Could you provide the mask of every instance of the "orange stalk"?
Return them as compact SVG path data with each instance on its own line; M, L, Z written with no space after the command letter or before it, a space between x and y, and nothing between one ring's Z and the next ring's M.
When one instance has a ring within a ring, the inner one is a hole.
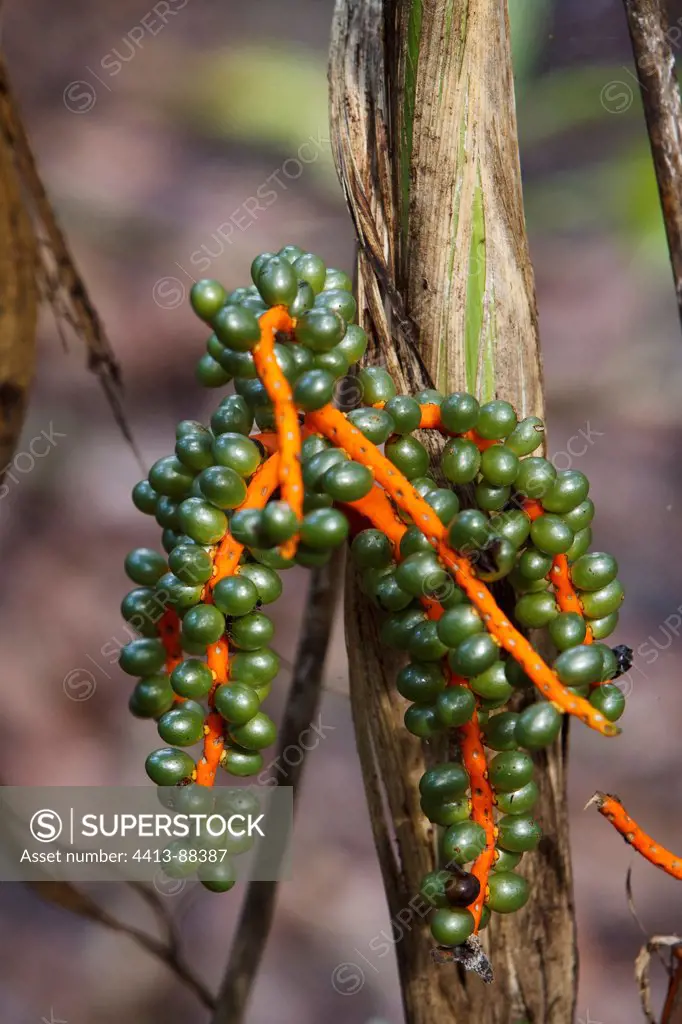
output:
M629 816L617 797L597 792L586 805L595 804L600 812L616 829L631 846L648 861L677 879L682 879L682 858L675 855L657 843L652 837L645 833L635 821Z
M248 486L246 497L238 509L262 509L267 503L270 497L279 485L280 454L274 454L263 463L254 474ZM233 538L228 529L218 548L214 562L214 572L208 586L212 590L219 580L235 573L245 547Z
M249 439L261 445L269 455L275 454L279 449L279 439L277 433L273 432L264 432L251 435Z
M302 517L304 491L300 464L301 434L297 410L293 400L292 389L275 358L275 331L292 331L295 323L284 306L276 306L265 312L260 319L261 337L253 351L254 361L259 378L265 387L268 395L273 404L281 459L280 466L280 482L283 500L291 506L300 521ZM283 557L292 558L296 551L298 537L293 537L280 548Z
M196 781L198 785L210 787L214 785L218 766L224 749L224 723L221 715L211 709L205 720L203 755L197 765ZM213 696L217 686L228 681L229 672L228 645L224 638L207 648L207 663L215 679L209 697L209 704L213 709Z
M180 622L177 612L173 609L167 609L160 618L158 626L158 632L166 652L165 673L170 674L173 670L184 658L180 642Z
M307 423L346 451L349 456L371 469L377 482L382 486L398 506L408 514L437 551L441 559L482 616L487 629L502 647L519 663L541 693L561 710L578 717L590 727L607 736L617 735L621 731L586 700L569 692L530 644L514 627L498 606L487 587L476 577L466 556L453 552L447 542L447 531L433 510L410 483L373 444L336 409L327 406L307 415Z

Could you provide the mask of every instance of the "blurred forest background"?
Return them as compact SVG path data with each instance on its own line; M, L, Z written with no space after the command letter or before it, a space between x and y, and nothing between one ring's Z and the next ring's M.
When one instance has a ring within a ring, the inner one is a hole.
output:
M618 793L650 832L682 848L680 765L682 634L682 469L682 345L657 196L620 0L511 0L526 205L541 316L551 453L589 474L597 504L596 545L616 553L628 594L616 640L637 649L622 737L613 743L574 725L569 790L582 973L578 1013L583 1023L621 1024L641 1019L631 965L643 937L625 905L625 871L633 864L635 901L649 933L682 930L682 888L634 856L586 802L596 788ZM292 241L320 253L331 265L351 268L354 242L330 154L325 74L332 0L170 0L153 11L151 0L5 0L1 40L45 180L123 367L130 420L147 464L171 451L176 420L208 417L217 399L193 384L193 368L205 337L184 299L194 277L215 276L231 288L246 282L252 256ZM0 774L9 784L146 784L143 761L156 731L127 714L128 681L103 651L123 635L118 605L126 588L122 558L134 546L159 543L154 524L133 509L129 494L140 473L75 342L65 354L50 315L41 329L38 377L22 442L0 506L1 605L3 622ZM347 697L344 640L339 624L327 668L321 718L326 737L310 755L295 839L293 879L284 884L249 1024L299 1024L304 1021L400 1024L402 1015L393 956L371 951L373 938L391 933L365 807ZM0 1019L15 1024L60 1020L71 1023L202 1024L207 1015L162 967L126 940L48 906L24 887L0 887ZM171 899L193 965L215 987L229 950L239 896L216 897L193 886ZM305 594L305 572L293 569L275 613L280 653L292 658ZM147 926L152 923L128 893L106 885L95 894L106 906ZM335 966L346 961L361 965L366 981L352 997L337 992L330 981ZM281 709L289 679L283 671L268 703L273 715ZM34 459L27 446L44 431L53 438L47 455ZM682 43L682 4L672 4L673 43Z

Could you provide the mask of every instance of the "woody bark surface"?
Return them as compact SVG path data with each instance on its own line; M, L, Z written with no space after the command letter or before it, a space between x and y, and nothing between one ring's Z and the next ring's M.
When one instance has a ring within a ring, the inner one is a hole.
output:
M468 390L484 401L496 396L511 401L520 416L543 415L542 377L534 287L523 210L506 0L336 0L330 69L332 135L337 166L359 239L358 292L361 321L372 339L366 362L385 365L403 393L435 385L443 391ZM417 897L421 877L435 866L436 835L419 808L418 783L426 762L434 756L403 728L404 702L394 689L398 660L379 643L380 619L360 593L357 577L350 568L346 597L346 622L352 706L368 804L392 920L398 922L396 952L408 1024L432 1024L446 1020L500 1024L526 1019L536 1024L563 1024L574 1017L577 966L565 790L565 738L536 758L541 795L538 814L545 836L538 851L524 859L523 872L531 883L532 897L525 909L505 919L498 915L483 935L496 975L492 987L452 965L434 964L423 905Z

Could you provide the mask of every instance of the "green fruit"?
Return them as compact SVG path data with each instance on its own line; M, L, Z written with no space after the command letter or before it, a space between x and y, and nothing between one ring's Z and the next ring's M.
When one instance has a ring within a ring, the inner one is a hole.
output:
M294 333L296 341L304 345L314 352L328 352L341 342L346 332L346 324L343 317L331 310L315 308L303 314L297 321Z
M147 479L136 484L132 492L132 499L136 508L144 514L151 515L155 514L158 495Z
M571 546L566 553L566 557L570 563L574 562L584 555L590 548L592 541L592 529L588 527L575 533L574 540ZM562 517L565 521L566 517Z
M178 695L194 701L200 701L208 695L213 685L213 675L205 662L195 659L186 659L178 664L173 670L170 677L170 683L174 692Z
M213 598L215 606L225 615L231 617L248 615L255 607L259 599L257 589L253 582L240 574L219 580L213 591Z
M514 548L519 549L527 540L530 530L530 521L523 511L516 509L511 509L492 518L491 524L496 534L510 541ZM524 551L519 560L520 563L524 554L537 554L546 562L547 556L529 549L530 551ZM536 571L539 567L536 562L534 567ZM551 568L551 558L549 564Z
M505 537L495 537L490 542L485 550L478 553L476 559L476 570L478 578L485 582L494 582L508 575L514 567L517 553L515 545Z
M431 550L417 552L404 559L398 566L395 574L398 585L405 591L415 597L423 597L429 589L429 582L435 579L441 582L443 569L435 553Z
M611 722L617 721L622 715L625 709L626 700L624 695L617 685L610 683L605 683L592 690L589 699L590 704L603 714L606 719Z
M598 619L592 619L590 622L590 627L594 640L600 640L604 639L613 633L617 627L619 618L619 612L615 612Z
M408 651L414 659L428 662L442 659L448 652L448 648L439 639L435 622L429 620L416 626L411 632L408 645Z
M397 436L397 437L385 445L385 455L399 471L410 480L422 476L427 472L429 465L429 454L421 443L409 435Z
M162 715L158 722L158 732L162 740L170 745L181 747L191 746L197 743L204 737L204 713L201 705L192 701L185 701L181 706L172 708Z
M157 501L155 517L158 524L165 529L177 530L180 525L178 513L179 503L169 497L161 495Z
M207 501L197 497L191 497L180 503L178 510L178 515L181 528L185 534L197 543L210 545L217 544L225 534L227 527L227 519L223 511Z
M190 301L193 309L197 316L207 322L211 321L227 301L227 295L222 285L217 280L203 279L194 284L190 293Z
M462 392L450 393L440 404L441 421L446 430L454 434L461 434L476 427L480 411L479 403L472 395Z
M520 751L499 752L489 763L489 777L492 787L501 792L511 792L523 788L531 781L533 773L533 761L527 753Z
M573 612L558 614L549 624L549 634L552 641L559 651L583 644L586 636L586 627L585 622L581 615Z
M214 694L215 709L224 719L233 724L239 726L246 724L259 712L260 702L257 692L252 687L242 683L231 683L219 686Z
M617 561L610 555L600 552L592 552L577 559L571 566L571 578L573 583L579 590L592 592L600 590L612 583L616 578L618 571Z
M254 584L258 592L258 599L264 604L274 603L282 595L282 582L277 572L271 568L258 564L250 563L241 565L239 575L243 578L247 578Z
M556 479L549 490L542 496L542 505L545 510L562 515L581 505L586 498L589 490L589 482L586 476L578 470L565 470L558 473Z
M141 638L132 641L122 648L119 655L119 667L127 674L140 677L155 675L163 670L166 658L165 650L161 640L150 638Z
M462 765L457 762L448 762L436 766L427 770L422 776L419 783L420 796L426 800L443 802L457 798L463 795L469 787L469 777Z
M441 457L441 467L444 475L451 483L460 485L472 482L476 477L481 467L481 454L475 444L471 441L459 438L453 438L447 442Z
M298 379L294 387L293 394L295 404L306 412L315 411L330 403L333 400L335 377L325 369L312 369L303 373Z
M442 727L434 707L430 705L412 704L406 711L404 717L405 728L412 734L421 739L428 739L434 736Z
M506 703L512 694L513 690L507 679L505 671L505 663L499 658L486 670L470 680L470 685L473 692L486 701L493 701L497 705L501 702Z
M389 573L378 581L373 589L372 596L380 608L386 611L401 611L407 608L412 602L412 596L401 589L396 580L394 574Z
M384 410L364 407L349 411L347 418L372 444L379 445L384 444L394 431L394 423L392 417Z
M487 511L499 511L508 503L511 493L511 488L507 486L501 487L488 484L484 482L479 482L475 488L475 500L480 509Z
M537 550L531 547L523 551L519 558L517 565L518 572L523 578L534 582L546 578L552 567L553 561L553 557Z
M220 387L224 386L230 382L231 376L214 358L207 353L200 357L196 364L195 375L198 383L205 387Z
M486 746L497 751L506 751L515 750L518 745L516 737L516 727L519 717L518 713L510 712L502 712L490 717L483 729L484 741Z
M149 474L149 482L157 493L173 498L182 498L186 496L194 478L194 473L181 463L174 454L158 460L153 464Z
M218 467L212 467L213 469L221 467L229 469L241 478L250 478L260 465L262 460L261 450L258 445L248 438L238 433L226 431L214 439L213 446L213 455Z
M374 485L374 478L370 469L360 463L352 461L345 461L336 464L327 470L322 479L322 484L325 491L333 500L341 502L352 502L366 496L371 490Z
M187 608L197 604L201 599L203 585L190 585L180 580L171 572L165 574L157 583L156 592L160 599L177 609Z
M530 893L528 882L522 877L510 871L496 871L489 877L489 892L488 905L491 910L498 913L512 913L522 908L528 900Z
M474 695L468 688L458 685L450 686L438 695L436 699L436 711L439 719L443 725L449 728L461 726L470 721L475 710L476 706Z
M192 420L183 420L178 422L175 433L177 441L188 435L206 434L210 436L210 433L204 425L198 421Z
M448 658L450 666L455 674L468 678L479 676L492 666L499 659L499 647L493 638L487 633L480 633L463 640L455 650L450 651Z
M488 518L484 513L477 509L468 509L459 513L452 522L449 529L449 544L461 553L467 553L487 547L492 537L492 533Z
M530 457L521 461L515 483L515 490L518 494L535 500L540 499L550 490L556 480L557 474L555 469L549 461L540 457Z
M351 556L360 568L381 568L388 567L394 558L391 544L387 536L381 531L374 529L368 529L362 531L355 536L351 545Z
M427 873L423 878L420 887L420 895L425 902L436 908L444 908L448 906L448 902L445 893L445 884L451 877L450 873L442 869Z
M524 815L531 811L539 797L539 789L535 781L531 780L528 784L520 789L509 793L498 793L496 799L496 803L498 810L504 814L513 816L518 815ZM516 850L515 852L524 852Z
M545 430L543 422L539 417L530 416L520 421L505 441L505 445L519 457L530 455L534 451L543 443Z
M321 292L324 286L326 274L326 268L324 263L321 258L311 253L306 253L295 260L293 265L297 278L309 284L315 294Z
M403 651L407 650L410 635L413 628L427 619L424 613L420 608L411 607L400 613L388 616L381 627L381 640L383 644Z
M542 836L542 830L536 821L528 814L514 814L501 818L498 822L499 835L496 843L502 848L514 852L526 852L536 848Z
M232 537L239 543L253 549L263 545L265 541L262 529L262 509L245 508L235 512L230 521L229 527Z
M232 433L247 435L250 431L252 425L253 417L251 410L245 400L241 395L236 394L225 397L211 417L211 428L215 436L225 433Z
M141 718L157 718L165 713L173 705L174 695L167 675L160 673L140 679L134 689L129 701L129 709L134 716Z
M492 870L496 872L508 872L513 870L520 862L523 856L523 853L514 853L496 848L497 857L494 863Z
M213 464L213 454L212 449L213 439L209 431L198 433L188 433L179 438L175 447L176 456L182 464L194 472L199 472Z
M432 703L445 687L445 678L439 665L428 663L413 662L405 666L398 674L396 684L398 692L408 700L423 703Z
M302 566L309 567L316 567L326 565L329 561L331 557L331 550L317 550L309 547L302 543L298 546L295 558L295 563Z
M194 586L208 581L211 577L213 569L213 561L210 555L202 546L195 544L184 544L178 543L169 556L169 567L178 579L187 584Z
M186 752L168 747L153 751L146 759L145 768L150 779L159 786L175 786L186 779L190 778L195 769L195 762Z
M520 464L518 457L508 448L503 445L494 445L482 452L480 470L484 478L491 484L498 486L505 486L513 484L516 478Z
M341 352L346 359L350 367L359 361L364 355L368 346L368 339L364 330L356 324L348 324L345 335L338 344L335 349Z
M601 683L611 679L618 674L619 668L618 660L612 649L607 645L599 643L592 644L600 653L602 657L602 664Z
M182 539L182 535L178 534L173 529L167 528L163 530L162 537L162 546L166 553L170 553L177 544Z
M387 371L379 367L365 367L357 374L357 382L361 390L363 404L370 406L389 401L396 396L396 388L392 378Z
M246 683L256 689L257 689L273 680L279 671L280 664L278 656L269 648L262 648L253 652L242 651L232 656L230 663L230 679L234 682Z
M441 392L435 389L428 388L414 394L414 399L421 405L434 405L441 406L445 397Z
M528 750L539 750L553 743L561 731L562 715L552 704L546 701L539 701L528 706L519 714L517 724L516 733L517 745Z
M343 289L329 289L325 286L324 291L318 295L315 301L315 307L328 309L341 315L346 322L348 323L354 320L357 314L357 304L355 299L350 291Z
M259 612L254 612L233 620L230 627L230 638L234 646L242 650L255 651L268 645L274 634L274 625L269 617Z
M520 689L531 687L534 685L532 681L526 674L521 665L509 656L505 662L505 673L510 684L514 687Z
M212 326L219 341L229 349L239 352L251 351L260 340L260 327L257 317L253 311L242 306L227 305L212 319Z
M260 519L259 531L263 536L266 542L273 545L280 544L286 541L296 533L299 527L298 517L287 501L270 500L262 511Z
M129 578L134 582L144 586L154 585L167 570L166 560L162 555L152 549L146 548L139 548L130 552L125 558L125 570Z
M320 509L309 513L303 519L300 532L302 542L310 548L326 550L340 546L347 538L349 531L348 519L338 509Z
M233 864L226 858L219 861L213 862L207 861L200 864L197 870L197 878L203 886L211 892L222 893L230 891L236 883L236 872Z
M227 745L221 760L221 765L228 773L237 777L247 777L256 775L263 769L263 757L259 752L244 749L240 747Z
M258 275L258 279L255 283L262 298L270 306L283 305L287 306L296 299L298 288L298 281L296 272L289 261L285 257L275 256L263 264Z
M442 800L435 798L421 798L420 805L422 812L432 823L440 825L445 828L456 823L469 820L471 805L468 795L465 794L457 798Z
M582 686L601 681L603 662L601 652L592 645L580 645L564 651L555 660L553 668L562 683L566 686Z
M411 555L420 552L428 552L433 555L433 548L429 540L417 526L411 526L405 532L401 538L399 547L401 559L406 559Z
M315 299L315 293L309 284L303 281L299 281L297 287L297 293L296 298L289 304L289 313L295 320L313 308Z
M513 431L517 424L517 419L515 411L509 403L499 400L494 400L481 405L476 425L476 430L479 436L487 440L496 440L505 438Z
M449 908L447 909L437 909L431 919L431 933L435 941L441 946L452 947L460 945L472 934L474 927L474 918L470 911L464 908Z
M573 530L559 516L547 513L539 517L532 523L530 533L533 544L542 552L553 555L568 552L574 540Z
M426 501L433 509L443 525L448 526L460 510L459 501L455 492L446 488L436 488L435 490L431 490L424 496Z
M348 457L345 452L339 449L332 448L318 453L304 463L302 473L304 485L308 491L317 491L321 489L324 476L331 467L348 461Z
M527 628L541 628L550 624L558 614L558 609L553 592L546 590L542 592L526 594L521 597L516 603L514 612L515 618L520 625Z
M583 530L589 526L594 516L595 509L592 500L588 498L579 505L563 515L564 520L576 533Z
M343 271L329 267L327 269L323 291L340 289L351 292L353 288L351 278Z
M483 851L486 845L485 831L482 826L472 821L454 823L446 829L441 842L442 856L446 863L454 862L460 866L475 860Z
M404 395L397 395L386 402L385 412L390 415L393 422L393 431L397 434L409 434L418 428L421 422L421 409L418 402L414 398Z
M275 724L265 713L258 712L244 724L230 729L230 736L233 741L245 749L258 751L272 745L277 737L277 729Z
M182 621L182 634L183 638L194 644L211 645L218 642L225 631L225 616L213 605L199 604L187 610Z
M121 612L123 617L133 628L137 632L143 636L153 638L157 636L157 629L158 623L165 610L165 603L153 588L138 588L128 593L121 603Z

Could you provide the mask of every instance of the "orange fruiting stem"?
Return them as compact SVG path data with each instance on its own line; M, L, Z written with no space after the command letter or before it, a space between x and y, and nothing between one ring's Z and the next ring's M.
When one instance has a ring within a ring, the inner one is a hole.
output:
M617 797L597 792L589 802L587 807L594 803L602 815L607 818L629 845L651 863L677 879L682 879L682 858L675 855L654 841L652 837L646 834L634 820L629 816Z
M204 728L204 740L203 755L197 765L197 774L196 781L198 785L210 787L215 783L217 770L224 748L224 723L220 714L212 710L205 719ZM213 708L213 696L217 686L228 681L229 673L229 652L227 642L224 638L214 644L209 646L207 650L207 663L213 674L214 680L212 689L209 695L209 705Z
M273 432L263 432L256 434L250 435L250 439L256 443L261 445L270 456L279 450L279 439L277 434Z
M519 663L541 693L561 710L578 717L593 729L609 736L618 734L620 730L586 700L567 691L532 646L513 626L498 606L487 588L475 575L466 557L455 553L447 544L447 531L433 510L410 483L374 445L336 409L327 406L307 415L307 423L345 451L352 458L371 469L377 482L383 487L397 505L407 513L437 551L441 559L482 616L487 629L504 649Z
M251 479L249 484L244 502L239 506L239 510L250 508L261 509L266 505L270 497L279 485L280 454L276 454L269 457L258 469ZM211 590L221 578L233 575L236 571L245 546L240 544L228 531L221 542L215 558L213 575L208 585Z
M292 332L295 323L284 306L276 306L265 312L260 319L260 340L253 349L254 362L259 377L273 405L281 458L280 467L280 482L283 500L291 506L300 521L302 517L304 495L300 461L301 435L297 410L293 400L292 390L275 357L275 332L280 331ZM296 552L297 538L293 537L283 545L281 551L283 557L292 558Z
M184 657L180 641L180 622L177 612L173 609L167 609L160 618L158 626L158 631L166 653L165 671L169 675L177 665L182 661Z

